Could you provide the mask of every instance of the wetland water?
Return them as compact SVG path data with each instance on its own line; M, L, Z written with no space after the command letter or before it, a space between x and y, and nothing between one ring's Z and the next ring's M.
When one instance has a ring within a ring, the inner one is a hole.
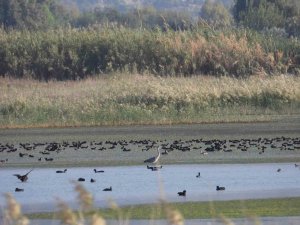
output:
M211 164L169 165L163 165L163 168L157 171L152 171L143 166L102 167L96 169L105 171L102 173L94 173L94 167L80 167L68 168L66 173L56 173L56 170L61 170L65 168L37 168L29 174L28 182L22 183L12 174L24 174L29 170L22 168L1 168L0 173L0 208L3 208L4 200L3 193L12 193L19 203L21 203L24 212L40 212L57 210L57 199L65 201L72 207L77 207L76 202L76 198L77 194L74 190L74 184L70 181L76 181L81 177L86 179L85 182L80 182L87 190L93 194L95 201L97 207L107 207L110 198L119 205L124 205L148 203L156 203L163 195L166 200L171 202L223 200L264 198L281 197L293 197L300 196L300 171L299 167L295 167L293 163L265 163L263 164ZM178 196L176 193L183 190L187 191L187 197ZM216 191L216 185L224 186L226 191ZM112 186L112 192L104 192L103 189ZM24 189L24 192L14 192L16 187ZM90 182L91 177L97 181L93 183ZM200 171L200 178L195 177ZM276 172L280 168L280 172Z

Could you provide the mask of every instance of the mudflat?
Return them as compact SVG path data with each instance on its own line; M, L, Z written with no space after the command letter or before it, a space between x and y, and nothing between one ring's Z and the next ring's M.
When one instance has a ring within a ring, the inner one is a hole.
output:
M163 145L161 161L165 164L186 163L240 163L263 162L300 162L300 116L294 116L282 117L278 120L268 122L246 123L187 124L183 125L158 125L138 126L92 127L54 128L10 129L0 129L1 166L31 166L44 167L76 165L80 166L95 165L107 166L114 165L133 165L142 164L145 159L155 155L158 146Z

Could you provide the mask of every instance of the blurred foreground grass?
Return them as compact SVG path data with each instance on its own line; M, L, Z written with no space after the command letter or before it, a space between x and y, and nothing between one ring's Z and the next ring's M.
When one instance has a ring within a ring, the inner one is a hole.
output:
M229 201L205 202L168 203L162 200L159 204L141 205L120 208L115 203L111 201L109 209L96 209L93 205L93 196L81 185L75 182L75 189L78 194L78 198L80 209L77 211L72 210L65 202L58 202L58 211L54 213L41 213L26 215L22 215L21 207L10 194L6 194L7 206L4 215L3 225L11 224L26 225L30 224L30 219L47 219L60 220L61 224L76 225L82 224L101 225L106 224L106 220L118 220L120 224L129 224L130 219L148 219L150 223L157 219L166 219L169 225L184 225L184 219L215 218L219 218L223 220L224 224L234 224L229 218L249 218L253 219L253 224L261 224L258 217L264 217L269 216L273 217L284 216L300 216L300 198L267 199L261 200L239 200Z
M220 218L223 216L230 218L267 217L273 217L300 216L300 198L293 198L265 199L221 201L209 202L196 202L174 203L165 203L145 205L127 206L128 207L117 208L113 207L109 209L100 209L86 214L90 217L94 213L98 213L106 219L118 219L119 213L122 212L123 216L128 217L131 219L166 219L166 216L164 212L164 207L170 207L179 211L185 219L193 219ZM52 213L38 213L36 214L30 214L28 218L37 219L51 219L57 217Z

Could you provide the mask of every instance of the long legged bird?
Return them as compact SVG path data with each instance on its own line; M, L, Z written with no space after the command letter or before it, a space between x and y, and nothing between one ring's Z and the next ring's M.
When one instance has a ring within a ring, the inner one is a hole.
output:
M28 179L28 174L34 170L32 168L29 172L24 175L16 174L13 175L15 176L20 180L22 181L20 182L26 182Z
M161 147L160 145L157 149L157 153L158 152L157 156L152 157L144 161L144 163L154 163L158 162L159 159L161 154L160 152L161 148Z

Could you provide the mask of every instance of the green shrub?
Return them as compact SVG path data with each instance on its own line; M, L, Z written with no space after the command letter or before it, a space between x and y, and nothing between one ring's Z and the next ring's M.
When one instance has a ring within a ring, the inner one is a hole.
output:
M280 39L264 36L249 30L237 30L218 32L208 28L202 28L186 31L173 31L149 30L122 28L103 27L99 28L73 29L69 28L46 31L11 31L7 32L0 30L0 74L18 78L27 77L42 80L75 80L84 78L91 75L121 71L133 73L149 73L164 76L188 76L202 74L210 74L219 76L226 75L242 77L257 73L265 73L270 74L283 71L297 72L300 66L295 56L300 55L300 42L295 39ZM276 61L273 56L275 51L284 52L283 57Z

